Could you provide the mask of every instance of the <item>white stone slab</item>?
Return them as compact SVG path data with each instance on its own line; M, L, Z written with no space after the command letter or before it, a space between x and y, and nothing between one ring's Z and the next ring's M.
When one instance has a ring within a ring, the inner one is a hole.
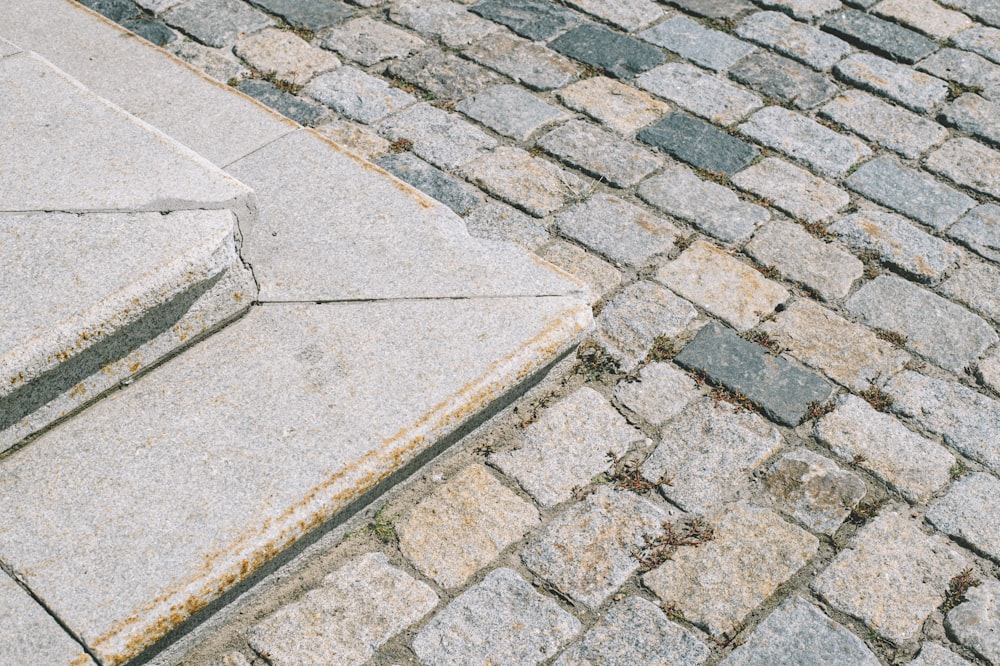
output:
M79 644L68 635L46 611L6 574L0 570L0 662L7 666L35 666L42 664L81 666L94 666L94 662L84 651Z
M586 301L575 297L434 300L258 306L247 316L0 461L0 556L108 666L124 663L326 519L575 343L592 316Z

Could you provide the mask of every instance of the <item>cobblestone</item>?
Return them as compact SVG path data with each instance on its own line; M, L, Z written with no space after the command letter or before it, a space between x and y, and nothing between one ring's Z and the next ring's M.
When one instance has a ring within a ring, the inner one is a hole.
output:
M914 160L932 147L948 139L948 132L938 124L899 107L887 103L867 93L855 90L849 90L838 96L820 109L820 116L843 126L867 140Z
M736 648L730 656L721 662L721 666L769 666L775 664L785 664L789 666L809 666L835 659L838 666L875 666L880 663L877 658L861 640L841 625L825 615L819 608L798 596L793 596L774 611L757 627L744 644Z
M760 162L740 172L732 178L732 182L739 188L769 200L778 208L792 216L808 222L822 222L832 217L850 203L850 198L847 193L804 170L777 158L766 158Z
M342 57L367 67L392 58L403 58L425 47L425 43L420 38L381 22L375 21L368 17L360 17L325 31L320 39L320 46L338 52Z
M582 630L581 623L551 599L541 595L515 571L504 567L490 572L483 581L470 588L451 602L422 628L412 643L413 649L421 663L433 666L474 663L513 663L529 665L539 663L551 657Z
M801 298L781 312L772 320L763 323L760 328L792 355L807 365L819 370L838 383L859 392L869 387L872 380L888 378L902 371L910 356L888 342L881 340L867 328L849 321L820 305Z
M817 538L789 524L770 511L737 504L711 521L716 533L714 539L700 546L680 548L671 559L643 577L643 582L667 604L672 604L684 613L685 619L715 635L725 634L738 625L780 585L811 560L818 548Z
M168 44L165 48L179 58L218 81L225 83L234 79L238 80L251 76L251 72L239 62L230 54L221 53L217 50L191 40L181 39Z
M729 70L729 76L765 96L804 110L813 108L824 102L837 92L836 85L823 76L806 68L787 58L764 51L747 56Z
M574 487L586 485L598 474L608 469L609 463L607 456L609 451L618 456L624 455L631 443L644 440L642 433L628 425L624 418L598 393L584 386L546 411L539 420L527 426L518 438L519 448L493 453L488 457L491 463L513 478L537 501L545 507L553 506L570 498Z
M405 182L443 203L460 215L465 215L483 200L482 194L477 190L445 173L410 153L389 154L377 160L376 164Z
M522 141L543 127L557 121L563 120L569 117L567 113L547 103L518 87L505 84L490 88L458 103L456 109L500 134Z
M576 246L560 240L555 240L540 251L539 256L576 277L586 283L590 290L590 303L594 304L620 285L622 278L621 273L611 265Z
M668 512L634 493L613 490L603 485L583 501L573 505L554 518L542 532L530 539L519 554L526 567L552 584L564 594L592 609L598 608L638 570L639 562L632 553L644 544L643 536L660 534L663 523L668 521L671 516Z
M665 56L657 49L649 45L601 26L586 22L548 43L551 48L567 56L599 69L604 73L619 79L629 79L662 63Z
M677 363L685 367L703 372L710 380L744 396L763 411L768 417L784 425L795 426L803 419L812 403L824 403L832 393L832 387L825 380L810 372L799 368L783 358L771 354L761 346L744 340L731 331L714 322L702 328L697 335L676 358Z
M970 262L963 266L941 285L940 290L942 294L968 306L973 310L1000 325L1000 267L982 262Z
M704 232L726 242L742 242L752 235L757 226L769 220L771 215L765 208L742 201L729 189L718 184L700 179L687 167L676 165L668 165L661 174L648 179L639 186L638 193L643 200L671 215L691 223Z
M701 392L696 382L686 373L669 363L656 362L642 368L636 381L623 381L618 384L614 394L616 399L628 409L656 427L660 426L678 414L691 402L699 396Z
M943 184L926 174L902 167L892 157L879 157L864 164L844 182L853 190L880 204L940 231L945 229L976 203L972 198Z
M1000 7L998 7L990 0L942 0L944 5L964 12L976 19L993 26L1000 27Z
M858 161L871 155L871 151L860 141L836 133L813 120L789 110L776 106L769 106L757 112L746 122L738 126L742 133L769 147L784 153L827 175L840 176L847 172Z
M954 246L921 230L899 215L872 210L851 214L843 217L827 227L827 231L834 234L849 247L860 253L874 253L882 261L918 282L935 283L958 264L961 254Z
M279 89L267 81L255 79L242 80L237 89L300 124L310 126L315 124L328 115L327 110L322 106L310 101L297 97Z
M981 585L971 587L966 594L966 601L949 612L946 618L945 625L958 642L969 648L992 664L1000 661L1000 613L997 608L1000 604L1000 583L992 579L986 579Z
M911 28L921 32L936 40L946 40L961 31L972 27L973 23L968 17L961 13L945 9L931 0L883 0L873 7L873 13L885 18L896 21Z
M683 16L676 16L638 34L641 39L665 48L699 65L715 71L725 70L744 57L757 50L756 47L719 31L709 29L700 23Z
M344 120L332 119L316 127L316 131L323 136L369 160L375 160L387 153L389 148L389 143L366 127Z
M450 170L456 169L490 151L498 143L494 139L460 118L422 102L380 121L378 132L390 141L405 139L412 143L412 151L419 157L440 168Z
M667 619L659 608L641 597L632 596L611 606L602 620L585 634L580 642L572 646L555 662L555 666L588 666L592 664L602 664L606 666L632 666L662 662L698 666L706 661L710 653L708 647L679 625Z
M563 87L579 77L579 68L567 58L542 45L504 32L488 35L464 50L463 55L485 66L497 71L534 90L543 91Z
M885 511L856 535L853 547L841 552L829 567L814 580L812 588L836 609L862 620L880 634L898 644L915 640L925 620L944 600L949 580L967 566L968 562L943 537L926 535L898 509ZM898 592L902 589L908 590L904 596Z
M571 0L568 4L582 11L602 19L609 23L626 31L630 32L643 28L659 19L663 15L663 11L651 0Z
M936 643L925 643L922 647L916 659L910 662L907 666L971 666L971 662L964 659L952 652Z
M121 26L138 35L153 44L161 47L177 40L177 35L167 27L165 23L159 20L142 17L133 19L126 19L122 21Z
M629 371L636 367L646 356L658 336L676 337L687 332L698 313L691 304L656 284L643 280L629 286L603 309L597 323L601 340L613 355L621 360L624 370Z
M863 275L863 263L835 245L815 239L798 224L782 220L775 220L760 228L745 249L746 253L761 265L775 268L786 278L803 284L825 301L834 301L846 297L854 282Z
M779 53L821 71L828 71L838 62L851 53L852 49L847 43L810 25L794 21L781 12L760 12L749 15L737 27L736 32L739 36L762 45L770 47Z
M649 262L655 255L667 253L673 249L679 231L670 222L650 214L646 210L612 195L599 193L557 215L554 219L555 227L563 234L619 265L639 267Z
M1000 103L992 102L973 94L964 94L946 107L941 114L942 121L963 131L974 135L996 146L1000 146Z
M761 5L769 9L776 9L791 14L795 19L808 21L817 18L841 8L840 0L759 0Z
M394 21L426 36L440 39L445 46L452 48L464 47L500 29L496 24L474 15L460 4L446 0L410 0L394 4L389 10L389 17Z
M564 163L615 187L626 188L631 187L661 167L664 162L660 157L586 121L572 120L541 137L537 142L538 146Z
M273 72L277 79L294 85L303 86L317 74L340 67L340 61L331 53L312 47L305 41L290 32L269 28L238 41L234 49L235 53L257 70L264 72Z
M755 8L748 0L668 0L669 4L673 5L699 16L719 19L734 18Z
M984 97L1000 102L1000 67L977 54L950 48L945 48L919 63L919 68L925 72L968 88L979 90Z
M241 36L275 24L273 20L239 0L192 0L170 10L164 15L164 19L168 24L181 30L203 44L213 47L231 46Z
M976 370L976 377L985 387L991 390L996 394L1000 394L1000 349L995 349L983 357L978 364Z
M1000 206L988 203L974 208L958 221L948 232L949 236L963 243L982 256L1000 264Z
M811 531L833 535L850 513L867 494L867 489L863 480L852 472L842 469L833 461L801 447L785 454L769 468L763 478L764 484L778 509L796 519Z
M601 75L576 82L557 92L560 101L569 108L585 114L616 132L623 135L633 135L638 129L655 121L669 109L667 105L632 87Z
M850 42L857 44L882 56L906 63L912 64L924 58L938 49L938 45L931 40L913 31L896 24L882 20L870 14L855 10L847 10L837 14L825 21L822 28Z
M485 18L504 25L517 34L534 41L547 40L580 23L583 17L566 8L547 0L481 0L470 6L471 11Z
M465 222L470 234L482 238L513 241L533 250L548 242L550 237L544 226L536 219L526 215L507 205L488 198L487 201L473 208L465 217ZM547 259L567 270L567 268L552 258Z
M444 53L434 47L416 54L404 60L397 60L389 65L388 71L391 76L410 82L438 98L446 100L458 100L474 94L483 89L501 82L501 76L476 64L449 53Z
M729 125L736 122L763 105L759 97L725 82L692 65L671 62L638 76L636 82L642 88L672 102L694 114L721 125Z
M920 113L929 113L946 100L949 91L947 82L871 54L855 54L838 63L835 68L836 74L844 80L861 88L886 97L913 111Z
M1000 519L993 509L993 503L1000 494L1000 481L988 473L973 472L955 482L946 495L932 505L927 514L927 520L936 528L958 540L959 542L968 544L979 553L996 561L1000 561Z
M959 184L1000 199L1000 152L993 150L967 138L955 138L946 143L927 158L926 166L929 170L949 178Z
M668 113L665 117L655 124L640 131L637 138L644 142L657 147L674 157L690 164L696 168L729 175L749 165L760 153L756 148L703 121L681 113Z
M350 66L344 66L336 70L320 75L313 79L303 90L305 94L330 107L347 118L368 124L373 123L416 102L414 97L378 79Z
M576 176L544 160L538 159L519 149L500 146L491 153L466 165L462 170L464 176L493 195L537 217L543 217L572 200L581 199L588 189L586 183Z
M958 48L976 53L1000 65L1000 29L983 26L975 26L956 35L952 39L952 43Z
M254 0L253 4L270 13L279 16L291 26L316 32L346 20L354 16L354 9L344 3L333 0Z
M661 487L661 492L672 502L686 511L699 514L712 512L731 500L749 485L749 476L782 446L783 442L779 432L758 415L743 411L725 403L716 403L707 397L692 403L678 416L666 424L657 447L641 466L642 476L652 482L669 477L673 482Z
M141 15L141 11L137 6L127 0L82 0L81 4L103 15L112 21L119 23L125 20L133 19Z

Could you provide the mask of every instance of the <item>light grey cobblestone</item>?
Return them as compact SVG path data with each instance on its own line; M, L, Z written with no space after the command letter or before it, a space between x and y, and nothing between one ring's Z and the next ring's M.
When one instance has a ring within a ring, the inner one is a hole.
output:
M977 365L976 372L976 377L983 385L997 394L1000 394L1000 348L997 348L983 357Z
M586 121L580 120L571 120L539 138L537 145L561 161L615 187L624 188L631 187L661 167L663 162L662 158Z
M958 48L976 53L1000 65L1000 29L987 26L975 26L956 35L952 39L952 43Z
M804 63L817 70L827 71L852 51L850 45L835 36L825 33L810 25L794 21L782 12L757 12L742 20L735 31L743 38L771 48L788 57Z
M945 9L932 0L883 0L872 8L874 14L900 23L923 33L936 40L946 40L961 31L973 27L973 22L962 13Z
M850 197L846 192L813 175L807 171L778 158L766 158L759 163L751 166L732 177L732 182L739 188L769 200L778 208L792 216L808 222L822 222L832 217L850 203Z
M948 230L948 235L964 244L987 259L1000 263L1000 207L995 204L989 203L976 207L970 211Z
M942 283L940 291L944 295L966 305L976 312L1000 325L1000 267L982 262L968 263L957 271L949 279Z
M624 381L619 383L615 390L615 397L628 409L638 414L641 418L658 427L681 412L687 405L699 396L701 392L697 384L687 373L668 363L656 362L641 368L637 381Z
M313 47L308 43L290 32L269 28L238 41L234 48L235 53L256 69L265 72L273 72L277 79L296 85L304 85L317 74L340 67L340 62L332 53Z
M456 105L456 109L500 134L519 140L524 141L532 134L548 124L568 118L568 114L518 87L505 84L490 88L461 101Z
M429 37L438 38L448 47L454 48L466 46L478 39L501 29L498 25L474 15L460 4L446 0L406 0L392 5L389 10L389 17L394 21Z
M425 45L424 41L411 34L382 22L375 21L368 17L360 17L325 31L320 38L320 45L336 52L346 59L353 61L367 67L392 58L402 58L422 49Z
M322 136L371 161L376 160L387 153L389 149L389 142L384 139L367 127L346 120L330 119L314 129Z
M700 23L683 16L677 16L661 23L639 34L640 38L674 52L684 58L709 69L720 71L728 68L742 58L757 50L756 47L719 31L709 29Z
M994 101L1000 101L1000 67L977 54L955 49L946 48L920 62L918 66L922 71L969 88L978 90L985 97Z
M638 30L658 20L664 13L662 9L651 0L569 0L568 4L584 12L597 17L628 32Z
M534 250L549 241L550 237L544 226L535 218L529 216L503 203L490 199L471 209L464 219L470 234L477 237L498 240L509 240Z
M164 48L197 69L218 81L225 83L233 79L240 79L250 77L252 73L232 55L187 39L179 39L167 44Z
M800 109L810 109L824 102L837 92L837 86L827 78L787 58L765 51L749 55L729 69L730 77L748 86L757 92L786 104L791 104Z
M963 94L944 109L941 114L942 121L959 129L974 135L996 146L1000 146L1000 103L992 102L974 94Z
M981 21L995 27L1000 27L1000 7L990 0L943 0L941 4L951 8L965 12L973 18Z
M840 526L850 513L867 494L867 489L863 480L851 471L843 470L832 460L801 447L785 454L768 469L763 477L763 483L778 509L796 519L811 531L832 535Z
M1000 198L1000 152L990 149L975 141L965 138L955 138L946 143L927 158L926 165L929 170L949 178L960 185L966 186L979 192Z
M747 0L668 0L669 4L676 6L698 16L717 19L734 18L756 8Z
M945 626L958 642L970 649L990 663L1000 663L1000 583L992 579L987 579L977 586L972 586L966 594L966 601L949 612L945 621Z
M231 46L240 37L274 24L273 20L265 14L238 0L192 0L173 8L164 14L163 19L170 25L178 28L205 45L213 47Z
M850 83L864 89L889 98L911 110L920 113L929 113L946 100L948 93L948 86L945 81L871 54L855 54L838 63L835 70L838 76Z
M907 664L907 666L971 666L971 662L964 659L947 649L936 643L925 643L916 658Z
M834 15L823 23L823 29L858 45L867 50L899 62L910 64L915 63L938 49L938 44L924 36L914 31L893 22L881 20L873 15L855 10L845 10Z
M938 124L897 106L889 104L865 92L854 90L848 90L831 101L820 109L821 116L842 126L868 140L911 159L915 159L932 147L948 139L948 131Z
M718 124L727 125L734 123L762 106L763 102L758 96L734 86L694 66L683 63L666 63L637 77L636 82L639 87L670 101L695 114Z
M447 100L459 100L474 94L486 88L501 83L501 77L495 73L469 61L447 52L442 52L436 48L429 48L405 59L392 62L387 69L390 75L409 82L439 98Z
M462 51L463 55L482 65L506 75L532 89L541 91L559 88L568 84L578 78L579 69L572 61L544 46L504 32L498 32L482 39Z
M927 520L939 530L969 545L978 552L996 561L1000 561L1000 518L994 510L994 502L1000 495L1000 481L989 473L973 472L955 482L946 495L933 504L927 514Z
M344 66L336 70L320 75L313 79L303 90L305 94L330 107L347 118L368 124L373 123L416 102L416 98L358 69L348 66Z
M615 267L572 244L559 240L555 240L538 252L541 257L586 283L590 291L590 303L594 304L620 285L623 276Z
M770 9L777 9L790 14L798 20L811 20L842 8L839 0L759 0L761 5Z
M412 142L412 150L417 156L442 169L456 169L496 147L497 142L477 128L453 115L422 102L380 121L377 131L389 141L406 140Z
M654 99L640 90L603 76L598 76L573 83L557 92L559 99L568 107L587 115L620 134L631 135L641 128L657 120L670 108L667 104Z

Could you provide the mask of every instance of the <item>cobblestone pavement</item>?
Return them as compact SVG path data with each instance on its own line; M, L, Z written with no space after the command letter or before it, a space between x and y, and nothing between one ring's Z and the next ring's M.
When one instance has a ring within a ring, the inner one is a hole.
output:
M359 153L457 211L475 236L514 240L584 280L592 290L597 330L547 381L346 526L175 647L169 659L186 664L804 664L1000 664L1000 165L1000 5L994 0L584 0L479 0L471 5L439 0L252 0L84 0L97 10L213 76Z

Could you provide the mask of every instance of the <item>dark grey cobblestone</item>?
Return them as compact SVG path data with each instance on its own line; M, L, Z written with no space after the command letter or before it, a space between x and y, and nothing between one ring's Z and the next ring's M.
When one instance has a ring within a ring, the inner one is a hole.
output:
M472 12L506 26L519 35L534 41L547 40L579 24L582 20L581 16L566 8L548 0L481 0L469 7Z
M717 71L726 69L742 58L755 51L756 47L719 31L708 29L700 23L685 17L679 16L663 22L639 34L641 39L665 48L699 65Z
M400 153L388 155L376 161L377 165L385 169L400 179L443 203L460 215L466 214L483 201L483 196L477 189L452 177L410 153Z
M823 24L823 29L875 53L903 62L911 64L924 58L938 49L938 45L923 35L898 25L856 10L847 10L827 19Z
M355 13L355 9L342 2L335 0L252 0L252 4L272 14L279 16L291 26L317 32L353 17Z
M659 148L665 152L700 169L730 175L750 164L760 154L756 148L730 135L703 121L681 113L669 113L657 123L640 131L637 136L639 140Z
M164 46L177 40L177 35L167 27L165 23L157 19L143 17L126 19L121 22L122 26L150 42L158 46Z
M80 0L83 5L103 15L114 22L121 23L126 20L136 18L141 15L141 10L130 0Z
M237 87L242 92L247 94L282 114L303 125L312 126L316 124L326 116L328 112L326 108L320 105L301 98L279 89L267 81L255 79L248 79L241 82Z
M664 56L659 49L601 26L586 22L548 43L551 48L569 57L599 69L611 76L623 79L629 79L664 62Z
M790 59L768 52L750 54L728 70L729 76L759 93L784 103L792 104L800 109L811 109L824 102L837 92L837 86L833 82L821 75L798 64Z

